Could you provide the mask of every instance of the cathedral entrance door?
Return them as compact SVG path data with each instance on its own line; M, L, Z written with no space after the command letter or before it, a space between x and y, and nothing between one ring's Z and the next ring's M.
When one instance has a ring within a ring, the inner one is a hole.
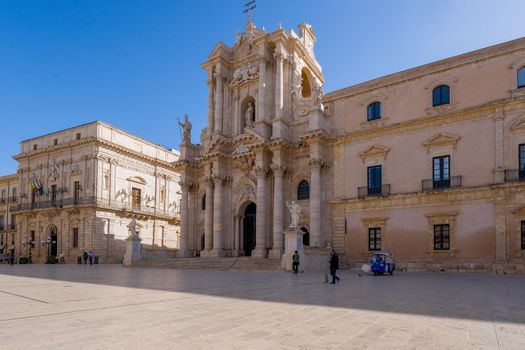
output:
M256 240L256 204L252 202L246 208L244 212L243 223L243 248L245 256L251 256L251 251L255 248Z
M57 230L56 226L53 225L50 230L50 240L51 238L50 247L50 255L53 256L57 257L57 243L58 239Z

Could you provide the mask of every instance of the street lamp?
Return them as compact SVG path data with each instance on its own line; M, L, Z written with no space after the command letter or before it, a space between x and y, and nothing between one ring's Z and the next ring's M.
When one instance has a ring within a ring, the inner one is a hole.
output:
M51 244L53 244L57 242L50 239L52 238L48 236L46 240L41 240L42 246L46 246L47 244L47 257L49 258L51 255L50 248L51 250Z
M36 242L32 240L32 237L28 236L28 239L22 241L23 246L28 246L28 263L32 263L32 248L35 243Z

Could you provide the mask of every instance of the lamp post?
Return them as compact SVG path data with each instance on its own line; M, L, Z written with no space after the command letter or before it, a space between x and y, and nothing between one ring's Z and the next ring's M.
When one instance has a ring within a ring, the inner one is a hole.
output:
M51 237L48 236L46 240L41 240L42 246L46 246L47 244L47 256L48 260L51 255L50 248L51 250L51 244L57 243L56 242L51 240Z
M22 241L23 246L26 246L27 244L28 250L28 263L32 263L32 248L35 243L29 235L28 238L28 239Z

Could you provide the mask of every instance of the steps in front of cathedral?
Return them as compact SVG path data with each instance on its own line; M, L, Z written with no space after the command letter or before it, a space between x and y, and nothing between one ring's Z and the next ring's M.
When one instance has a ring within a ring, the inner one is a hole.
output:
M224 257L220 258L169 258L145 259L137 262L132 266L147 267L169 268L178 269L185 269L189 270L194 269L211 269L225 271L284 271L281 267L281 260L273 258L232 257Z

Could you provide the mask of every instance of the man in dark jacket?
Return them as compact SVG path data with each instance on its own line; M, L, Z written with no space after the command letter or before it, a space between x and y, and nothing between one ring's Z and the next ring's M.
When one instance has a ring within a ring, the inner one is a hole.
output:
M334 250L332 250L330 260L329 262L330 266L330 273L332 277L332 281L331 284L335 284L337 279L338 282L340 279L337 275L336 277L336 272L339 267L339 260L338 256Z

